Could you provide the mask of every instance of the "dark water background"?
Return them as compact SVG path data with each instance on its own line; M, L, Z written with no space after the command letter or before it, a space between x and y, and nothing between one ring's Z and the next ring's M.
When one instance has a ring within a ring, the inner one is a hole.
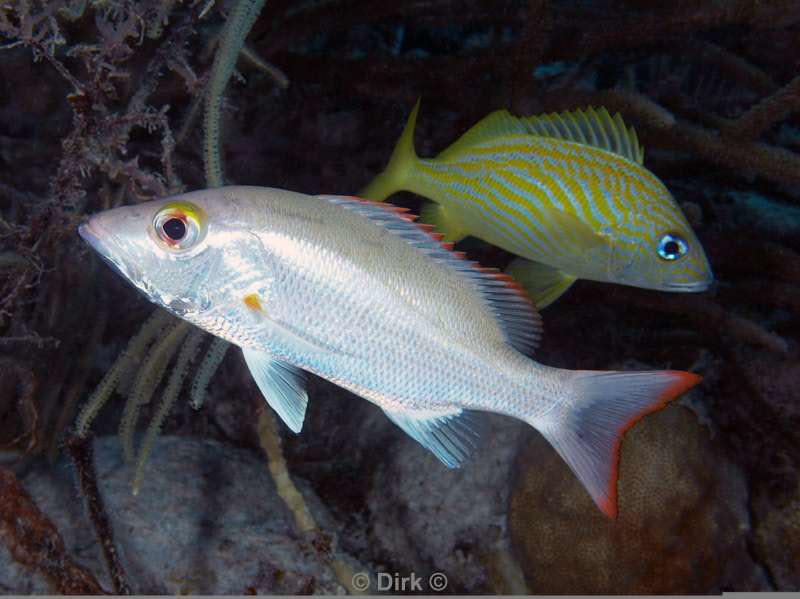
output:
M702 295L667 294L581 280L544 313L545 335L537 360L564 368L676 368L701 373L705 381L678 403L634 427L623 444L619 521L606 521L538 432L502 417L491 418L483 449L463 470L450 472L398 430L372 405L316 378L309 383L309 410L301 436L280 428L288 467L314 516L315 530L300 531L269 478L254 425L262 401L237 351L230 351L211 385L203 410L191 410L186 389L166 420L139 496L130 495L131 470L120 461L117 437L102 438L96 447L97 475L130 589L140 592L335 592L363 571L377 591L378 572L407 577L445 574L448 592L685 593L800 589L800 362L800 3L793 1L668 2L601 2L425 0L389 3L355 0L267 2L247 39L247 48L285 73L289 87L242 58L228 87L223 112L223 157L228 181L315 193L353 194L382 169L417 97L423 97L415 144L420 156L433 156L490 111L503 107L520 116L601 104L636 128L648 166L676 196L704 246L718 281ZM201 16L202 4L120 1L95 7L73 2L31 2L0 8L0 165L0 439L4 448L0 508L0 593L77 589L114 588L63 447L77 411L154 308L97 259L75 234L81 217L117 204L203 187L202 112L189 116L212 65L217 35L234 3L218 3ZM115 434L126 396L116 393L92 425L97 438ZM511 256L469 238L458 247L487 266L504 266ZM417 210L421 199L403 192L392 201ZM158 391L141 413L142 429L157 406Z

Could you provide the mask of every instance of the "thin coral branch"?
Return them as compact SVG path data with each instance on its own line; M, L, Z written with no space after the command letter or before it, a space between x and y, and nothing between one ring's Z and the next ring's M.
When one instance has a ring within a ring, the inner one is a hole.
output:
M637 126L637 130L647 133L662 143L684 150L692 150L695 155L709 163L728 169L737 174L759 175L773 181L792 184L800 184L800 156L782 148L763 143L723 138L718 132L706 129L687 122L679 121L668 111L645 96L628 90L605 90L594 92L582 92L574 91L561 93L559 98L547 101L544 105L557 110L583 105L601 105L624 115L626 119Z
M134 436L140 408L150 401L153 394L163 377L170 360L188 333L192 325L184 320L173 323L166 331L160 331L159 334L164 334L163 338L154 344L145 361L139 369L128 399L123 410L123 414L120 425L120 436L122 437L124 454L127 462L133 464L135 459Z
M144 353L155 337L166 327L173 317L165 311L160 309L154 311L150 317L140 328L138 332L129 342L126 348L118 357L105 375L81 410L76 420L75 431L80 438L88 436L91 423L109 398L133 363L141 359Z
M786 354L789 348L787 341L780 336L767 330L756 322L733 313L704 295L694 294L675 294L665 303L657 293L631 287L616 286L610 291L619 304L637 306L654 312L680 315L692 321L694 325L708 332L711 338L722 339L731 338L766 348L778 354Z
M74 465L82 493L87 502L88 511L103 552L113 585L115 593L119 595L127 595L132 593L114 542L112 527L105 509L104 502L98 488L91 439L81 438L74 436L68 440L66 447Z
M10 357L1 357L0 362L0 371L5 380L16 382L15 388L17 392L12 396L17 405L17 410L25 427L15 438L5 443L0 444L0 449L22 448L24 453L30 453L39 443L39 432L38 428L39 412L35 398L38 387L38 382L32 370ZM10 397L0 397L1 401ZM23 443L27 437L27 442Z
M264 60L244 45L241 51L241 56L268 75L280 89L287 89L289 85L289 79L282 71L272 64Z
M193 379L190 390L191 406L195 409L201 409L207 395L207 389L211 379L221 364L227 352L230 348L231 344L220 338L214 337L211 342L206 354L198 368Z
M70 384L60 404L60 410L53 428L48 453L50 459L55 460L58 451L59 441L62 431L66 430L75 415L75 409L85 389L87 380L91 370L92 356L91 352L83 352L78 358L72 372ZM108 309L104 305L104 301L97 302L100 307L94 310L95 318L85 345L91 348L98 347L107 326L109 315Z
M234 68L236 61L243 46L245 38L255 22L266 0L239 0L226 21L215 58L206 94L205 115L205 125L206 133L204 147L204 157L207 185L211 187L219 187L224 184L224 180L220 149L221 127L221 111L223 94Z
M590 16L585 9L566 10L560 11L560 19L553 38L557 43L552 53L554 57L573 57L647 45L679 34L685 37L689 33L734 25L748 25L755 28L768 28L784 26L800 21L800 5L789 0L774 2L760 2L756 0L730 0L726 2L688 2L678 7L666 4L657 10L616 17L597 16L590 28L583 25Z
M722 130L723 135L728 138L743 140L754 140L775 124L783 120L791 114L800 110L800 76L798 76L776 92L759 102Z
M201 329L193 329L189 334L179 353L157 411L152 417L145 434L136 463L133 484L133 494L137 496L144 474L145 464L154 446L162 425L172 407L177 400L183 383L189 371L189 367L196 357L198 353L205 334Z
M39 509L11 470L0 469L0 535L8 547L14 560L43 574L51 583L58 593L88 595L107 594L92 575L73 560L66 551L62 537L56 528Z

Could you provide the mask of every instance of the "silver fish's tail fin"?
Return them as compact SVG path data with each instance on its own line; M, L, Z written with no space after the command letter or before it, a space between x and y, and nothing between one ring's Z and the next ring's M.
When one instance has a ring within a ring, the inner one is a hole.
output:
M549 414L546 422L537 421L535 425L564 459L582 483L600 509L611 518L617 518L617 482L620 442L624 432L644 416L663 407L670 401L702 380L701 376L681 371L651 371L629 372L605 371L575 371L569 382L573 399Z
M404 189L414 165L418 159L414 147L414 131L421 100L419 98L411 113L386 167L373 181L358 193L359 197L375 201L382 201L395 192Z

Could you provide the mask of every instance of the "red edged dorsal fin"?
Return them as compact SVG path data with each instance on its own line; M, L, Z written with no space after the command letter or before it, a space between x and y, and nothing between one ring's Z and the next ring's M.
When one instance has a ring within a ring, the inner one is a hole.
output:
M481 296L503 331L509 344L520 352L530 355L535 348L541 335L541 319L533 303L522 289L507 275L494 268L483 268L478 263L465 259L463 252L452 252L452 244L440 241L436 233L429 232L429 225L414 223L411 215L407 214L407 209L380 202L365 201L358 198L338 196L318 196L322 199L356 212L382 226L389 232L400 237L433 260L452 269L456 273L470 281Z

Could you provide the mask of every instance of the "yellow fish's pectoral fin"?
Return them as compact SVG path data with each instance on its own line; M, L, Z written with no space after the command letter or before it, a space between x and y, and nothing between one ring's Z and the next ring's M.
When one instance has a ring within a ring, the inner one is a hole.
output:
M564 293L577 278L550 266L522 258L517 258L506 268L506 273L510 276L525 289L536 306L540 309L549 305Z
M608 245L608 239L596 231L589 225L578 217L572 214L549 206L547 213L547 217L551 223L552 230L559 241L559 251L565 257L579 264L584 262L588 252L596 252Z
M420 218L421 222L432 225L440 233L444 235L443 239L444 241L456 243L466 237L469 233L452 215L446 208L439 204L430 202L424 205L421 211Z

